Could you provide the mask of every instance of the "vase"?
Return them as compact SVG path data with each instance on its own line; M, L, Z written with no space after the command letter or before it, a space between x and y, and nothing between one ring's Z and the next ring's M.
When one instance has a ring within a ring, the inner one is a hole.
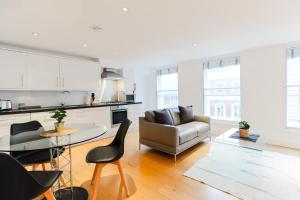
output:
M59 122L61 123L56 122L55 125L55 131L58 132L62 132L64 129L64 122Z
M249 135L249 129L239 129L240 137L247 138Z

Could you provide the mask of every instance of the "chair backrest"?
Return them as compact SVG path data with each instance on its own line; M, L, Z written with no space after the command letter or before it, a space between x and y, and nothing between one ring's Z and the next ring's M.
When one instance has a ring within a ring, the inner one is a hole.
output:
M29 121L31 122L21 123L16 123L11 125L10 132L11 137L10 139L10 143L12 144L16 144L24 142L36 140L41 138L39 134L40 133L45 131L42 125L37 121Z
M10 199L27 200L36 197L40 192L44 188L39 184L35 180L20 163L10 156L4 153L0 153L0 193L1 199Z
M118 151L118 156L119 158L123 156L124 152L124 147L125 137L132 122L128 119L125 119L121 124L113 141L111 144L112 146L117 147L119 152Z

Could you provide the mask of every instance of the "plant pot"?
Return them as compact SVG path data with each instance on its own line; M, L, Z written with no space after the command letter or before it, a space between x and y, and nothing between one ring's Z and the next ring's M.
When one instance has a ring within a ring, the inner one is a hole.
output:
M57 121L55 124L55 131L58 132L62 132L64 129L64 122L58 123Z
M249 129L239 129L240 137L247 138L249 135Z

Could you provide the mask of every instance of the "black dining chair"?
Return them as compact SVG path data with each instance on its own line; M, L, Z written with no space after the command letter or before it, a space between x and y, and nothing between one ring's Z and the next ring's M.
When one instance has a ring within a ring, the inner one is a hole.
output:
M0 153L0 198L4 200L27 200L35 198L43 194L49 200L55 200L51 187L58 179L62 173L61 171L27 171L19 162L9 155L4 153Z
M16 123L11 125L10 134L11 135L10 139L10 143L11 145L32 141L42 139L40 135L39 134L45 131L42 125L37 121L29 121L31 122L21 123ZM50 163L51 161L51 153L53 158L56 158L58 153L57 154L58 151L47 149L43 150L31 150L11 152L11 156L13 157L25 166L32 166L32 170L36 170L37 167L41 164L44 171L46 168L45 163ZM62 147L59 152L60 152L59 155L63 153L64 149ZM55 160L53 159L52 161L52 165L56 166Z
M111 144L104 146L97 147L89 151L86 157L86 162L89 163L94 163L96 164L91 182L92 185L94 185L94 189L92 197L92 200L96 200L102 169L105 165L110 163L116 165L117 165L121 179L121 182L124 187L127 198L129 195L128 187L127 187L123 170L121 166L121 164L120 160L124 153L124 140L130 125L132 123L129 119L125 119L121 124L115 137Z

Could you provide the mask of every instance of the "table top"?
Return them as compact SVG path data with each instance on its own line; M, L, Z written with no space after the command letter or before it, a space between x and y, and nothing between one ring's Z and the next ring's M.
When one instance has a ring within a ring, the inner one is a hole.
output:
M240 139L232 138L229 137L234 133L239 130L236 128L232 128L230 129L219 136L215 139L215 141L225 143L242 147L244 147L261 150L264 149L266 144L262 142L261 137L258 138L256 142L253 142Z
M7 135L0 137L0 152L13 152L20 151L37 150L50 149L72 145L82 143L99 137L105 134L107 131L106 127L87 123L80 123L76 124L65 124L66 128L75 128L79 131L68 135L65 135L57 137L56 136L50 137L46 137L40 136L40 132L36 131L26 132L21 138L20 135L14 136Z

